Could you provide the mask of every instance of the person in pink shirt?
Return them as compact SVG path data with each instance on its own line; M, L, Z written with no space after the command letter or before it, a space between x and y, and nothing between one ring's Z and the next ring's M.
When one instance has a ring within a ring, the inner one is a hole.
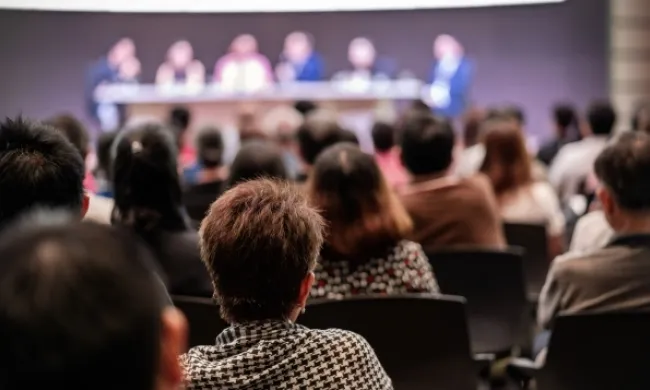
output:
M407 184L409 180L409 176L406 170L401 163L399 151L395 144L395 135L396 131L394 126L390 124L381 122L376 122L372 129L372 135L375 151L375 159L378 165L389 185L394 188Z
M271 85L273 81L273 73L271 64L268 58L258 52L258 43L254 36L248 34L244 34L236 37L230 45L230 52L218 60L215 66L213 78L215 82L219 83L222 88L229 91L244 92L254 92Z

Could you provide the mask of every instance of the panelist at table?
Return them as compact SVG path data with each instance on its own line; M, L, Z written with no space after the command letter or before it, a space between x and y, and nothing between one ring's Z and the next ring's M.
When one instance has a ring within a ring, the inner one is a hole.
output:
M205 81L205 67L200 61L195 59L192 46L187 40L180 40L171 45L167 52L166 61L159 66L156 76L156 84L163 85L185 84L190 85L203 85Z
M456 118L462 115L468 105L473 69L472 63L465 55L463 46L452 36L444 34L436 38L433 45L433 51L436 61L432 67L429 80L431 84L428 99L429 104L431 104L435 113L448 118Z
M324 67L322 58L319 53L314 51L314 41L312 36L305 32L301 31L295 31L288 35L285 39L283 51L280 56L280 60L276 68L276 75L278 80L282 82L291 82L295 81L299 82L318 81L323 80Z
M258 44L256 38L249 34L244 34L236 37L230 45L230 52L217 61L214 72L214 81L220 83L221 87L226 90L238 92L253 92L272 85L273 81L273 74L271 65L268 59L258 52Z

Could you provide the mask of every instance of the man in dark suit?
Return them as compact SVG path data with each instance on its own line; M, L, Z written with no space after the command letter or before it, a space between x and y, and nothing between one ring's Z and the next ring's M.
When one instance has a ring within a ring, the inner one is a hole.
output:
M470 60L466 58L462 45L453 37L449 35L441 35L436 38L433 46L433 50L436 61L432 67L429 79L430 85L428 100L436 114L449 118L456 118L462 115L467 107L473 72L473 66Z
M288 35L285 40L283 52L280 56L280 61L276 69L277 78L281 81L288 82L292 81L303 82L308 82L319 81L323 79L324 67L323 61L320 55L313 49L314 40L308 33L300 31L295 31Z

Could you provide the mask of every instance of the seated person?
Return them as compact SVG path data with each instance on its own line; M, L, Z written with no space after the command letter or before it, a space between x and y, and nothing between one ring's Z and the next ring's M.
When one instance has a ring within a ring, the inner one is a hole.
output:
M572 252L588 252L605 247L610 242L614 235L614 233L611 228L602 209L596 208L578 219L573 232L569 250Z
M568 144L562 147L555 158L549 170L549 180L559 195L563 203L570 201L573 196L579 194L579 190L593 169L593 164L600 152L605 148L614 129L617 117L614 109L609 102L596 102L591 105L587 114L587 122L581 131L586 135L582 140Z
M323 79L324 67L322 58L313 48L314 43L313 38L305 32L299 31L295 31L288 35L285 39L283 51L280 57L279 63L276 67L276 75L279 81L284 82L300 82L319 81Z
M81 218L85 215L88 208L88 197L84 190L83 183L85 170L83 160L78 150L58 131L52 127L36 122L32 122L19 118L14 120L8 119L0 123L0 229L2 232L10 222L25 213L37 209L61 209L68 211Z
M233 41L230 47L230 53L218 60L215 66L214 73L214 81L219 83L222 88L229 91L244 92L254 92L267 87L271 85L273 81L273 75L272 68L268 59L258 52L258 44L256 39L250 34L245 34L236 37Z
M647 260L650 255L650 163L650 136L644 133L625 133L613 144L607 146L597 158L595 164L595 173L603 186L597 191L604 215L615 233L614 237L605 248L579 253L570 253L556 258L551 267L539 300L538 319L543 328L551 328L557 315L590 312L650 311L650 264Z
M192 123L192 116L190 111L187 107L181 106L174 107L169 113L168 123L175 136L176 145L179 151L178 158L178 162L181 167L185 168L193 164L196 158L196 151L193 144L190 140L190 127Z
M545 225L549 239L549 260L563 252L564 243L565 217L560 207L558 198L552 187L546 181L534 181L532 172L531 159L527 152L523 134L516 121L504 119L492 119L485 123L483 141L485 148L485 157L480 171L489 178L496 196L502 218L506 222L540 224Z
M197 85L203 85L205 81L205 67L200 61L194 58L194 53L191 45L188 41L180 40L171 45L167 52L167 56L166 60L158 69L156 76L156 84L161 85L172 85L176 84Z
M555 131L554 138L542 145L537 155L538 159L547 166L551 165L559 151L564 145L578 140L577 128L578 126L578 119L574 108L570 105L562 104L553 108L553 119L555 127Z
M297 324L296 320L304 309L314 282L314 269L323 239L323 220L315 209L309 207L304 196L290 184L263 179L245 182L224 193L212 206L201 227L201 243L203 259L211 273L215 288L215 297L220 306L222 318L231 325L217 337L214 345L195 347L181 357L189 389L351 389L392 390L391 381L383 369L370 345L359 335L343 330L313 330Z
M397 131L393 125L386 123L376 122L371 131L375 153L375 160L390 187L395 188L406 184L409 180L408 174L401 161L400 153L396 145L396 135Z
M94 172L94 176L97 183L97 195L106 198L113 198L112 183L111 184L112 155L111 157L113 143L119 133L117 131L103 132L99 137L96 144L96 149L97 165Z
M224 182L227 176L227 169L222 165L222 161L224 148L222 137L219 129L211 127L206 127L200 131L197 137L198 154L197 169L195 176L195 184L188 186L185 191L183 199L185 206L190 217L195 221L201 221L205 215L210 206L223 191Z
M310 179L307 185L307 193L312 205L320 211L327 224L324 247L315 271L316 281L311 294L312 298L338 299L361 294L398 294L419 292L438 293L438 287L429 262L420 245L404 238L412 232L412 222L399 200L387 184L372 156L364 153L354 144L340 143L325 150L317 159Z
M192 227L182 202L182 193L176 160L177 151L171 131L160 124L149 123L140 125L132 129L125 129L115 141L115 155L113 167L113 187L115 191L115 205L112 218L114 224L131 230L147 243L156 256L160 266L167 276L166 280L169 292L175 295L181 295L211 297L213 293L211 282L199 255L198 234Z
M281 149L275 144L269 141L263 140L252 140L245 143L241 148L235 158L231 166L228 178L226 182L226 187L229 188L246 181L264 177L283 180L287 180L288 176Z
M467 178L460 178L452 175L452 165L455 136L450 122L430 115L411 116L405 123L401 138L402 161L413 177L412 182L400 191L402 201L414 222L414 229L410 239L419 243L427 250L433 250L461 246L475 246L495 248L505 248L502 224L495 196L488 179L483 175L477 175Z
M89 223L66 223L65 218L56 215L31 216L27 223L11 227L0 243L0 346L0 387L4 390L34 389L99 390L164 390L181 388L183 377L177 356L186 349L187 325L184 316L172 306L152 266L153 256L131 235L106 226Z
M351 70L337 73L333 79L347 82L349 87L353 89L365 89L373 79L390 79L394 77L395 72L394 65L389 60L382 58L378 58L375 46L371 40L365 37L356 37L350 43L348 49L348 60L352 68Z

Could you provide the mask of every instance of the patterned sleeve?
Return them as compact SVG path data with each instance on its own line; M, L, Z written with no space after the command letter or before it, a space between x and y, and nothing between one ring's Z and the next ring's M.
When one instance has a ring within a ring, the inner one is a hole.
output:
M408 241L404 241L404 250L401 252L406 256L403 260L406 265L404 276L404 282L408 292L421 292L437 294L440 292L434 273L429 261L420 244Z

